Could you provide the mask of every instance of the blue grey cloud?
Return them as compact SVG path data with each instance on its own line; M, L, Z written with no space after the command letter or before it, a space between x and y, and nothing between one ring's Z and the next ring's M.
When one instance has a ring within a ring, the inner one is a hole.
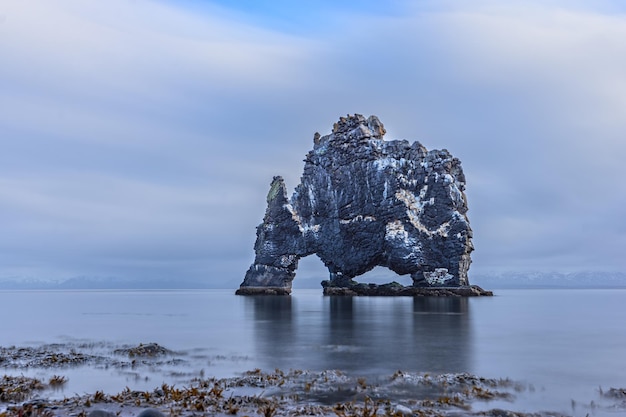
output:
M325 5L325 14L311 14L312 22L302 31L276 23L268 11L227 9L225 5L182 6L165 1L57 2L8 0L0 8L0 146L0 277L22 276L56 278L76 275L165 277L215 280L229 287L239 282L253 255L254 228L263 217L265 193L273 175L283 175L291 189L297 184L315 130L326 134L339 116L353 112L378 115L388 129L387 137L419 140L429 148L446 148L462 160L468 181L469 214L475 233L474 272L510 269L580 270L591 269L624 270L625 223L622 219L626 187L619 177L626 144L626 18L616 2L470 2L395 3L386 13L378 9ZM307 261L301 276L319 281L320 265ZM306 10L291 9L284 12L302 20Z

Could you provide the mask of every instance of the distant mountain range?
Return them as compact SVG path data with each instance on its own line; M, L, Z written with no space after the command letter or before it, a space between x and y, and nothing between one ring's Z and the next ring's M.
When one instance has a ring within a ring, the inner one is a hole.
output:
M205 282L195 280L177 279L133 279L114 277L75 277L64 280L52 281L32 279L25 279L15 278L0 280L0 289L64 290L85 289L199 289L222 288L228 285L214 286L215 283L208 280Z
M558 272L514 272L492 273L478 273L469 276L471 283L475 284L487 289L498 288L504 289L511 288L620 288L626 288L626 273L618 272L583 271L581 272L562 273Z
M620 272L599 272L586 271L569 273L551 272L516 272L478 273L470 274L470 282L486 289L563 288L626 288L626 273ZM185 279L152 279L144 278L133 279L114 277L92 277L82 276L70 278L65 280L51 281L14 277L0 280L0 289L64 290L97 289L204 289L237 288L237 282L218 282L208 279L204 281ZM311 285L315 281L315 286L305 286L317 289L317 280L311 280ZM390 281L394 279L393 275L389 277Z

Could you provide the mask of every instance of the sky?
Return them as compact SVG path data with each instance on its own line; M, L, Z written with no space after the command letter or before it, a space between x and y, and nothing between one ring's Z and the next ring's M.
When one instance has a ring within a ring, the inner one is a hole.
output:
M626 159L626 7L622 1L488 1L281 1L57 0L1 0L0 5L0 279L60 280L77 276L210 281L218 287L237 287L254 258L255 227L262 221L271 177L282 174L290 191L297 185L315 132L328 134L339 117L348 114L377 115L387 128L386 139L418 140L429 149L447 149L461 161L467 179L468 215L475 235L471 276L501 271L626 271L626 184L623 163ZM310 257L303 260L294 286L327 278L320 260Z

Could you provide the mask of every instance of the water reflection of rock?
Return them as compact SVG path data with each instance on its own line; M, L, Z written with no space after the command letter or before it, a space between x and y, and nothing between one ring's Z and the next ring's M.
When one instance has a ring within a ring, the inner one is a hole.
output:
M471 367L471 331L467 298L370 298L330 297L328 301L329 322L327 324L325 363L327 368L346 369L361 373L389 374L399 369L413 371L446 372L456 372L469 371Z
M463 372L472 370L472 329L468 298L438 297L426 297L413 299L413 330L415 341L415 349L414 364L417 370L423 369L435 372Z
M296 334L294 321L295 317L293 310L295 301L292 297L263 295L246 297L246 306L251 306L253 311L255 338L256 346L255 350L269 369L276 368L289 368L290 359L297 360L298 352L294 352L293 345L296 341Z
M424 372L463 372L472 370L471 331L469 300L465 298L437 297L410 298L396 297L324 297L320 302L321 311L298 310L297 300L292 297L268 296L254 296L246 303L253 306L256 352L267 368L341 369L361 374L377 374L390 375L397 370Z

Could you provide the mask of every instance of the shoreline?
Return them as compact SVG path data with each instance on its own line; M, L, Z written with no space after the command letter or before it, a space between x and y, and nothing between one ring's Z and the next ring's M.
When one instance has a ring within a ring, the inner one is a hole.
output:
M157 366L162 363L176 363L180 354L153 343L111 348L106 356L95 356L59 345L44 346L37 348L14 347L2 348L0 365L7 370L35 369L54 376L45 379L23 376L3 376L0 385L0 415L4 417L56 416L63 417L85 417L95 409L125 417L135 416L145 409L155 409L167 416L200 416L208 415L231 416L298 416L302 415L347 417L383 415L390 416L478 416L537 417L577 415L561 411L525 411L526 405L515 403L519 396L533 393L535 389L527 384L507 379L486 378L468 373L450 373L438 374L398 371L392 374L366 378L340 370L311 371L307 370L282 370L266 371L254 369L235 376L222 378L199 376L190 376L184 384L165 381L147 390L134 390L127 387L119 392L105 392L101 390L80 395L76 394L60 398L52 398L51 391L63 386L67 381L63 375L65 370L79 368L88 373L95 365L116 368ZM597 401L590 404L577 404L578 410L597 415L626 410L626 390L617 388L599 392Z
M198 415L261 415L265 417L310 415L317 416L372 416L376 415L397 416L419 415L424 416L480 416L501 415L501 408L482 411L472 411L472 405L477 401L510 400L516 391L523 389L519 384L509 380L488 379L469 374L444 374L438 375L406 373L399 371L388 377L391 385L401 391L410 387L423 391L423 398L389 399L377 383L371 384L365 379L350 376L338 370L315 372L300 370L265 372L255 368L239 377L223 378L195 378L190 385L180 388L164 383L150 391L139 391L127 389L115 394L108 394L101 391L59 399L34 398L10 404L0 414L6 416L40 415L45 416L86 416L91 412L98 410L113 415L134 416L146 409L158 410L165 415L175 416ZM41 383L31 378L17 377L23 386L15 391L25 396L29 386L32 392L41 390ZM532 413L515 413L516 417L545 415ZM10 379L4 378L3 385L7 385Z

